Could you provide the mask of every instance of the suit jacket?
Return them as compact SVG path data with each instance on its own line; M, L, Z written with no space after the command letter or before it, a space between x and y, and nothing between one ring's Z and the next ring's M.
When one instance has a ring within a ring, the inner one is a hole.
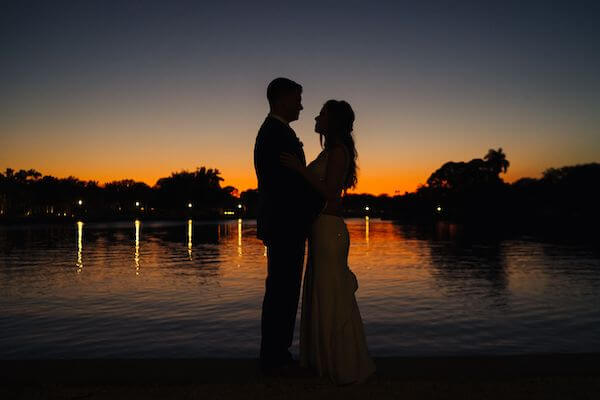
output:
M325 201L299 173L281 165L279 158L282 152L295 154L306 165L302 144L291 127L278 119L268 116L260 127L256 140L254 150L254 162L258 183L259 199L257 219L257 236L267 244L270 240L282 238L297 239L306 238L312 222L325 205Z

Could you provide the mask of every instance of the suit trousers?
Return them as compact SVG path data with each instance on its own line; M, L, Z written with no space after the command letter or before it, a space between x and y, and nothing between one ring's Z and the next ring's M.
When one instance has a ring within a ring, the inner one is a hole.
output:
M304 260L306 238L283 238L273 240L267 241L267 257L268 269L265 287L265 293L262 306L260 363L262 368L266 368L279 366L292 359L289 350L292 344L299 300Z

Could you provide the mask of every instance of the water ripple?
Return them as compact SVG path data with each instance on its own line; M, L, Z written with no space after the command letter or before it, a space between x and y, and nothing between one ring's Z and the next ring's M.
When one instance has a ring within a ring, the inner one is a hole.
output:
M0 349L0 359L30 358L193 357L256 357L260 336L260 313L266 268L265 248L256 238L255 221L236 222L194 223L190 238L187 222L141 222L137 242L134 223L84 224L80 237L76 226L0 227ZM347 220L351 241L349 264L359 279L357 298L373 355L454 355L600 351L600 256L597 251L583 245L550 244L526 237L500 241L472 242L432 235L415 227L374 220Z

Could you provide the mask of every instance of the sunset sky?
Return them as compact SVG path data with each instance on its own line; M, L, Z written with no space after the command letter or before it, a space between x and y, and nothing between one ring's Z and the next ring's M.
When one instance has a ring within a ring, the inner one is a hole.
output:
M265 94L268 81L282 75L302 83L304 111L292 126L303 142L308 161L314 158L320 150L313 119L327 98L346 99L356 111L355 135L359 156L359 192L390 193L412 191L445 161L461 161L483 156L489 148L503 148L511 164L505 179L511 182L523 176L538 177L545 168L600 161L600 2L565 2L562 6L549 2L473 2L433 2L416 6L413 2L343 1L339 2L171 1L135 1L11 2L0 8L0 168L35 169L49 175L106 181L130 178L151 184L175 171L203 166L220 169L226 184L243 190L257 186L251 157L256 133L268 110Z

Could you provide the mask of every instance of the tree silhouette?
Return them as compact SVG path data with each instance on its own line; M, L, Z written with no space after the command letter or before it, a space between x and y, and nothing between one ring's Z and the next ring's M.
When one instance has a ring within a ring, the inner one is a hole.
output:
M500 172L506 172L510 163L506 158L506 156L500 147L498 150L490 149L483 159L477 158L467 162L448 162L431 174L427 181L427 187L431 189L457 191L475 190L486 186L502 184L502 180L499 177Z
M16 171L11 168L6 168L5 172L0 174L0 213L3 217L42 215L67 216L132 216L140 213L148 214L151 210L166 216L196 215L217 216L222 208L233 208L237 202L238 189L231 186L221 187L222 178L218 169L200 167L192 172L184 171L172 173L169 177L160 178L153 188L144 183L128 179L110 182L102 186L96 181L82 181L72 176L60 179L49 175L44 176L34 169ZM188 207L191 202L194 207Z
M502 148L497 149L499 150L490 149L484 157L484 159L490 167L492 172L496 175L500 175L500 172L506 173L508 168L510 164L506 158L506 154L503 152Z
M484 158L476 158L466 162L447 162L431 174L425 186L421 186L417 190L419 209L430 215L435 208L437 215L460 220L472 219L476 220L486 216L500 217L500 211L505 200L506 185L498 175L502 172L506 172L509 163L501 148L497 150L490 149ZM412 199L404 204L414 204L416 200ZM490 214L490 210L494 210L494 214Z
M171 173L171 176L159 179L155 186L158 196L159 206L175 209L186 207L190 203L197 206L213 208L223 204L223 201L231 196L232 191L222 189L220 184L223 180L218 169L200 167L193 172L185 171Z

